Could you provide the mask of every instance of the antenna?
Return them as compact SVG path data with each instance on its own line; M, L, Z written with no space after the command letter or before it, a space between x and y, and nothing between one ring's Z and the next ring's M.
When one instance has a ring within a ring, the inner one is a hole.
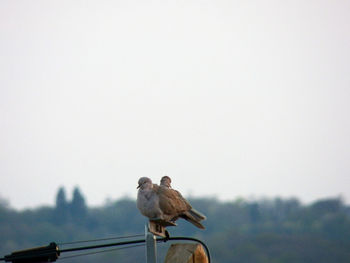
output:
M165 242L175 240L193 241L202 245L207 253L204 253L203 248L199 248L199 250L197 245L190 254L188 244L175 244L178 246L173 246L169 249L167 257L171 260L165 262L171 262L174 254L186 258L190 255L192 258L200 258L194 262L211 262L210 253L208 248L204 242L198 239L189 237L170 237L168 231L164 228L167 226L172 226L177 225L171 222L160 220L150 220L145 226L145 239L137 239L115 243L99 244L88 246L65 248L67 249L59 249L57 243L52 242L47 246L38 247L26 250L16 251L0 259L0 261L12 262L13 263L38 263L53 262L57 260L61 253L74 252L85 250L98 249L110 247L122 246L120 249L135 247L141 245L135 245L145 243L146 247L146 263L157 263L157 242ZM71 244L82 243L125 238L135 237L141 235L134 235L132 236L127 236L115 238L107 238L92 240L88 240L65 243L61 244ZM83 254L74 254L76 255L65 257L67 258L71 257L84 256L97 253L107 252L107 250ZM160 238L155 237L160 235Z
M5 256L4 260L8 262L19 263L24 263L45 262L52 262L56 261L56 260L60 254L60 252L56 243L52 242L47 246L38 247L26 250L17 251L12 253L12 254Z

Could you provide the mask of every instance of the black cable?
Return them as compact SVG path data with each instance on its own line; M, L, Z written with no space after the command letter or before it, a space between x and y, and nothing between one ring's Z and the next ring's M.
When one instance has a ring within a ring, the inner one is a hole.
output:
M56 249L54 252L55 254L60 255L60 253L69 252L79 251L84 250L101 248L108 247L124 245L133 244L145 243L145 239L141 239L139 240L135 240L120 242L116 243L102 244L97 245L80 247L63 249ZM29 256L25 254L12 256L17 260L23 260L31 258L37 258L48 257L52 255L52 251L37 251L36 253ZM6 261L7 260L6 256L5 258L1 258L0 260ZM13 262L14 259L9 260Z
M68 245L82 243L96 242L110 240L120 239L124 239L136 237L144 236L144 234L138 234L136 235L122 236L107 238L94 239L90 240L76 241L60 243L56 243L59 245Z

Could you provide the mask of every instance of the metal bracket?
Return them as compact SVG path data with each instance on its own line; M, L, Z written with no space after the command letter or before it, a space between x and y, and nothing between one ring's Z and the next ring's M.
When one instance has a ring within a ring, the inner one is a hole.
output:
M176 224L172 222L163 220L161 219L151 219L153 220L149 220L149 231L155 235L160 236L165 238L169 238L169 234L167 230L166 229L167 226L176 226Z
M145 227L145 232L146 250L146 262L149 263L157 263L157 252L156 239L152 232L150 232L149 224L146 224Z

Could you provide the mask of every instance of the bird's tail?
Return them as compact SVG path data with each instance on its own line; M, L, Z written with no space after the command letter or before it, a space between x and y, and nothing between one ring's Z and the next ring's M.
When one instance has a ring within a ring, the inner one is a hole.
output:
M187 211L186 213L184 213L181 217L191 223L197 227L201 229L205 229L205 228L200 222L193 219L192 216L191 217Z
M206 219L206 217L198 211L192 208L191 210L185 212L181 217L188 221L197 227L201 229L205 229L205 227L199 222L202 220Z
M196 221L201 221L206 219L206 216L200 212L193 208L192 207L190 211L189 209L189 214L190 212L191 216L193 216Z

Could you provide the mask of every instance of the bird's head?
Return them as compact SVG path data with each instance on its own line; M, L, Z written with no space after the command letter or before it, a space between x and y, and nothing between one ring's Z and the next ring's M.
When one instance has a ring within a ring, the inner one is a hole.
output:
M141 189L147 188L145 187L149 185L152 186L152 182L150 178L146 177L141 177L138 182L137 190L138 189L140 188Z
M167 176L163 176L161 179L160 184L161 185L165 186L169 188L171 188L171 178Z

